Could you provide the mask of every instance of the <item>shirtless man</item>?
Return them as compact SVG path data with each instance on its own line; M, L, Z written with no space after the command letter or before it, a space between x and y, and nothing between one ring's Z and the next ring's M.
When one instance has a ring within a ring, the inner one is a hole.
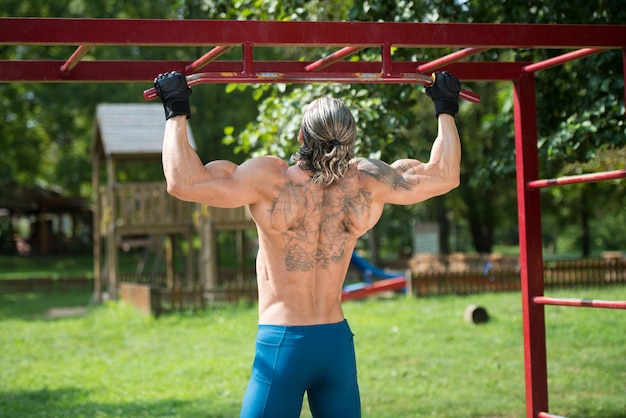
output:
M401 159L390 165L379 160L354 157L356 126L351 112L337 99L322 97L309 104L304 111L298 138L300 149L292 158L293 166L274 156L253 158L239 165L226 161L213 161L204 165L188 142L186 120L190 115L189 97L191 92L182 73L161 74L155 80L155 86L164 106L166 117L163 151L163 166L169 193L177 198L216 207L233 208L247 205L257 226L259 245L257 264L259 326L252 375L244 398L241 417L293 418L300 415L304 393L307 393L312 416L323 418L348 418L361 416L353 336L341 308L342 287L356 241L377 223L386 203L409 205L443 194L458 186L460 171L460 143L454 117L458 110L459 81L450 73L435 73L433 83L425 92L433 100L438 123L438 134L432 146L430 158L426 163L411 159Z

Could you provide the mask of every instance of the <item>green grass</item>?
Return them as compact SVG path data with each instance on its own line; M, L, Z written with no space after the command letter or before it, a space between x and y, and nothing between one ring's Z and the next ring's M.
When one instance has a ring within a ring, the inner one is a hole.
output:
M61 256L57 255L43 256L29 256L25 257L15 256L0 255L0 280L5 279L52 278L57 278L61 276L70 276L79 275L91 278L93 274L94 263L92 254L82 254L78 255L71 255ZM123 273L133 273L142 254L136 253L121 253L119 259L120 271Z
M83 316L51 319L44 315L50 307L88 306L90 293L71 293L67 294L24 294L0 295L0 417L237 417L253 358L257 316L255 307L235 306L214 308L198 313L170 314L155 320L120 302L90 307ZM447 297L348 302L344 310L354 332L364 417L379 418L428 417L525 417L524 375L520 296L515 293ZM584 308L546 307L551 412L571 417L626 418L626 311ZM554 296L626 300L626 286L590 290L582 289L555 292ZM477 326L463 321L464 309L471 304L479 304L489 311L491 322ZM311 417L304 404L302 417Z
M69 256L65 257L53 256L42 256L24 257L0 255L0 279L7 278L16 279L38 277L56 277L62 274L66 276L84 274L93 275L93 257L84 255L82 256Z

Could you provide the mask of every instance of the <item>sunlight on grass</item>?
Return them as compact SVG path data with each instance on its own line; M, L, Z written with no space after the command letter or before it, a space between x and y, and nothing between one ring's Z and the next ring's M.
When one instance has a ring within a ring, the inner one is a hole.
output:
M77 292L68 294L32 295L0 295L0 344L3 348L0 360L0 416L109 417L237 417L249 375L253 356L257 317L255 307L235 306L214 308L198 314L186 313L166 315L157 320L119 302L89 307L90 294ZM401 299L345 303L345 311L354 333L364 417L378 418L427 417L523 417L525 413L523 350L519 294L511 293L417 299ZM626 390L625 322L624 311L546 307L548 342L551 410L570 417L623 417L626 406L623 395ZM626 299L626 286L588 291L561 291L558 296ZM488 310L491 321L479 326L465 322L462 315L469 304L479 304ZM88 305L85 315L47 320L43 314L52 307ZM302 418L310 417L305 401Z

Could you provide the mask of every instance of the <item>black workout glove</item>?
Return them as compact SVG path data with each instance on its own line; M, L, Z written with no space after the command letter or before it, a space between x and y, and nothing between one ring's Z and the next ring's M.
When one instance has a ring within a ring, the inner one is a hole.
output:
M164 107L166 120L177 115L186 115L187 119L191 117L189 97L193 92L188 86L185 76L179 72L169 72L171 73L159 74L154 81L154 85L158 95L161 99Z
M425 93L431 98L434 103L435 109L435 115L438 116L441 114L448 114L453 116L458 113L458 97L461 89L459 80L455 76L448 72L444 71L445 72L437 72L433 74L433 83L429 86L425 87Z

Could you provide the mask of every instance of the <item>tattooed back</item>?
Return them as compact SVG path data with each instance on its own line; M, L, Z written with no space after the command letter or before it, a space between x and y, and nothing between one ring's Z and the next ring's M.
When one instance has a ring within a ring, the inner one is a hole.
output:
M269 184L272 188L271 198L254 204L250 206L251 213L257 224L259 235L259 253L257 258L260 322L287 325L302 325L339 322L344 319L341 307L341 291L356 240L377 222L382 212L383 204L374 202L369 185L373 178L360 172L356 159L343 177L329 186L311 184L311 171L302 170L299 166L283 167L281 178Z

